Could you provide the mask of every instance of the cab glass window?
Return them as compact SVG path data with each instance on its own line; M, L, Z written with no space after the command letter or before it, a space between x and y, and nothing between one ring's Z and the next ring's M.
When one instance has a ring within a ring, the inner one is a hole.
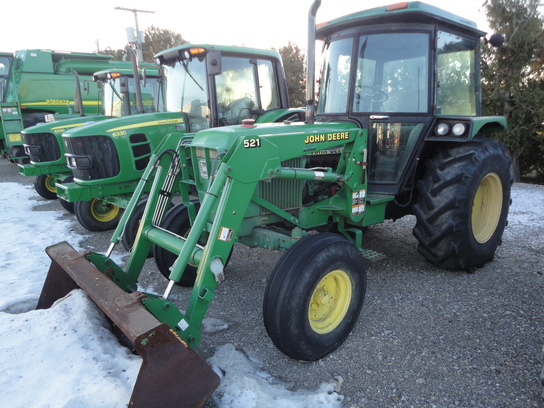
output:
M324 51L320 89L319 93L317 113L346 113L348 104L348 92L350 81L350 72L353 38L345 38L328 43Z
M437 105L437 114L452 115L474 116L478 114L477 109L477 82L478 84L476 52L477 46L476 41L445 32L438 32L437 67L437 89L436 93Z
M354 94L353 99L353 112L410 113L423 113L429 110L429 34L423 33L394 32L389 33L366 35L361 36L359 40Z
M279 91L274 73L272 61L236 57L222 56L222 73L214 77L217 95L217 105L220 125L230 125L241 124L243 119L253 118L255 109L263 109L267 110L279 108Z
M206 64L204 58L192 58L194 59L178 61L172 66L165 66L166 86L166 109L171 112L183 112L187 114L193 131L209 128L211 125L211 115L208 103L208 85L206 71Z

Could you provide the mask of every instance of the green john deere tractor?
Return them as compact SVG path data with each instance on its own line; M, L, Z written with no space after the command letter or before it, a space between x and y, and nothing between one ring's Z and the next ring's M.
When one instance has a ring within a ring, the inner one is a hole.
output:
M135 117L117 118L66 131L63 135L68 165L74 176L74 182L57 183L57 193L62 200L75 203L74 210L80 224L90 231L103 231L115 228L154 151L166 135L172 133L176 142L181 136L187 142L193 133L206 128L240 124L245 119L251 118L261 123L288 120L302 120L304 110L289 109L285 77L279 54L275 51L212 45L195 45L185 44L159 53L156 58L165 71L167 112L148 114Z
M348 337L359 317L366 290L366 273L362 243L364 227L413 213L418 221L413 231L419 242L419 250L427 260L445 269L472 271L492 258L505 228L510 200L510 163L503 146L485 134L506 128L504 117L480 117L479 46L485 34L471 22L424 3L410 2L363 11L314 26L320 0L311 6L309 22L306 123L258 124L250 119L239 125L200 131L190 140L167 138L152 157L114 233L106 255L75 251L65 242L46 248L52 262L38 307L46 307L73 288L83 288L145 358L131 403L140 407L151 401L158 406L204 402L218 385L218 379L192 350L199 342L202 321L218 287L235 243L284 250L284 255L273 269L263 297L263 323L274 345L286 355L299 360L314 361L336 350ZM123 270L109 258L144 193L148 198L128 261ZM136 291L138 278L151 249L160 272L169 278L162 295ZM324 55L317 109L313 112L315 37L324 42ZM174 284L193 286L187 307L178 307L169 298ZM152 383L153 369L163 373L161 384ZM170 208L173 192L179 192L182 202ZM177 347L175 352L161 353L167 347Z
M80 94L81 109L87 114L98 114L100 110L100 100L98 96L98 88L91 80L91 76L94 72L116 66L120 63L112 60L112 56L90 53L61 52L41 49L28 49L10 53L0 53L0 154L15 162L22 163L28 162L28 157L24 155L23 143L20 132L25 128L44 122L49 115L54 114L61 117L77 116L74 97L74 82L72 73L77 72L80 80L86 84L86 92Z
M151 112L159 112L164 110L164 96L163 81L159 67L155 64L138 62L134 50L127 46L127 53L131 58L130 62L115 61L111 63L112 68L99 71L93 74L92 78L100 90L99 95L101 102L101 114L86 114L83 108L82 96L85 92L81 90L79 75L74 71L76 82L75 110L80 113L68 119L62 117L58 120L57 115L48 115L48 122L24 129L21 133L25 153L30 159L30 163L24 164L18 163L19 171L22 175L35 177L34 188L39 195L47 199L57 199L55 184L73 181L72 170L66 165L65 150L62 135L65 131L111 118ZM61 199L62 206L73 213L74 205Z

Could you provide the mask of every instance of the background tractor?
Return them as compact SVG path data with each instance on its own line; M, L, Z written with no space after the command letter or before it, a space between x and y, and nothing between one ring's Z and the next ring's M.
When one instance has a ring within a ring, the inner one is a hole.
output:
M505 227L510 201L509 161L503 146L483 133L505 129L504 117L480 117L479 46L484 34L472 22L421 2L410 2L358 12L321 24L316 31L315 18L320 2L315 0L310 10L309 23L307 108L305 122L261 123L246 119L241 125L202 130L188 140L168 136L150 160L104 255L75 251L65 242L46 248L52 262L38 307L46 307L73 288L82 287L144 357L140 378L147 379L150 364L157 370L170 364L172 355L162 355L156 342L165 347L184 344L173 356L190 358L158 386L136 384L131 403L143 405L140 394L153 395L155 405L165 406L188 401L186 394L200 386L195 405L207 399L219 381L190 350L198 345L202 322L224 273L235 243L286 251L270 274L263 301L263 323L274 345L286 355L297 360L314 361L334 351L347 339L359 317L366 291L365 251L362 246L364 227L413 213L418 218L414 231L425 259L446 269L472 271L493 257ZM123 269L109 258L144 194L147 198L129 258ZM163 295L137 292L137 281L151 249L160 272L169 279ZM314 65L316 37L324 43L324 57L317 108L314 113ZM169 298L175 284L192 287L187 307L178 307ZM178 392L178 396L162 396L165 390ZM181 203L174 203L173 192L179 192Z
M154 151L168 133L174 133L176 143L182 136L186 142L191 134L203 129L242 123L244 119L253 118L258 122L268 122L288 120L299 120L303 115L303 109L289 109L285 76L279 54L275 51L236 47L185 44L159 53L156 58L164 69L167 84L166 105L167 112L148 114L142 116L118 118L100 122L92 125L66 131L63 136L68 164L74 175L74 182L57 184L57 193L61 199L75 203L74 210L79 223L90 231L104 231L115 227Z
M69 119L57 120L56 115L50 115L47 122L25 129L21 132L25 153L30 159L30 163L18 165L21 175L35 177L34 187L38 194L47 199L57 199L55 184L73 180L71 169L67 166L62 135L66 130L75 128L111 118L144 113L164 111L164 90L159 67L150 63L138 63L134 51L127 46L127 53L131 58L131 62L111 62L111 68L94 73L92 77L99 89L99 94L101 114L88 115L84 113L81 94L79 75L74 72L76 80L76 111L81 113ZM73 213L73 204L61 200L62 205Z
M76 72L84 84L85 92L81 93L83 110L87 114L99 114L101 110L97 85L92 82L92 74L116 64L109 55L86 53L61 52L49 50L30 49L18 51L14 53L0 53L0 154L18 162L28 162L28 157L24 155L23 143L20 133L23 129L46 121L46 115L54 114L63 115L75 115L74 80L71 72Z

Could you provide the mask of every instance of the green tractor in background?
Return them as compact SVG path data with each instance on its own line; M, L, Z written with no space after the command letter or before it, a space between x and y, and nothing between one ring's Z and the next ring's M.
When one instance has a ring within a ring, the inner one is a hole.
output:
M164 98L165 92L160 69L156 64L148 63L138 63L133 49L127 46L127 53L132 61L126 62L112 62L112 68L99 71L93 74L92 78L99 88L100 114L86 114L84 110L80 78L77 72L73 71L76 81L75 111L80 114L68 119L63 119L64 115L48 115L47 122L24 129L21 133L25 153L30 159L30 163L18 165L21 175L35 177L34 188L39 195L47 199L57 199L55 184L72 181L72 172L66 162L64 144L62 140L62 134L67 130L112 118L152 112L159 112L164 110ZM73 213L74 204L61 200L63 207Z
M23 129L46 121L48 115L55 114L59 117L68 117L77 116L74 97L74 81L72 73L77 72L80 80L85 83L85 92L81 94L81 103L84 114L99 114L101 110L97 84L92 83L92 73L115 66L120 62L112 61L112 56L92 53L63 52L48 50L30 49L9 53L0 53L0 154L17 163L28 163L28 156L24 155L23 142L20 134Z
M500 243L507 220L511 191L510 163L504 147L486 134L506 128L504 117L481 117L479 49L484 34L474 23L421 2L398 3L352 14L315 26L315 17L321 1L315 0L309 13L308 78L306 122L260 123L250 119L239 125L202 130L190 138L168 136L153 155L113 235L106 255L74 251L66 242L45 249L53 261L38 306L43 309L72 289L81 287L118 327L144 359L131 401L134 406L174 406L178 404L202 404L218 386L219 378L192 349L199 344L203 320L224 273L235 243L286 251L270 274L263 301L263 323L274 345L289 358L313 362L336 350L348 337L359 317L366 291L365 250L362 246L364 228L409 214L418 218L414 230L421 252L428 261L445 269L471 272L491 259ZM129 258L124 269L116 265L109 256L126 232L131 216L143 197L147 198ZM159 271L169 279L162 295L137 291L137 281L151 249ZM314 112L314 65L316 36L325 46L317 108ZM192 287L187 305L181 308L169 299L174 285ZM165 373L160 384L153 381L156 372ZM174 203L174 192L180 195L181 203ZM195 77L187 82L204 84Z
M73 171L74 181L67 183L57 183L56 190L60 198L68 202L74 202L74 210L79 223L90 231L102 231L115 228L154 151L167 134L173 133L176 143L182 136L186 142L197 131L213 127L240 124L246 119L254 119L259 123L290 120L302 120L304 110L289 109L289 105L284 71L279 54L275 51L236 47L185 44L159 53L157 59L165 71L167 112L148 114L142 116L118 118L75 129L67 130L63 135L68 166ZM143 210L144 202L139 206Z

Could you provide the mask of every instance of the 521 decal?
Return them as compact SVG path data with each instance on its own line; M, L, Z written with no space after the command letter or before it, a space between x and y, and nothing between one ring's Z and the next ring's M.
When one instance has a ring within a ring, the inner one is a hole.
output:
M243 142L244 149L245 148L257 148L261 147L261 140L260 138L256 138L254 139L245 139Z

